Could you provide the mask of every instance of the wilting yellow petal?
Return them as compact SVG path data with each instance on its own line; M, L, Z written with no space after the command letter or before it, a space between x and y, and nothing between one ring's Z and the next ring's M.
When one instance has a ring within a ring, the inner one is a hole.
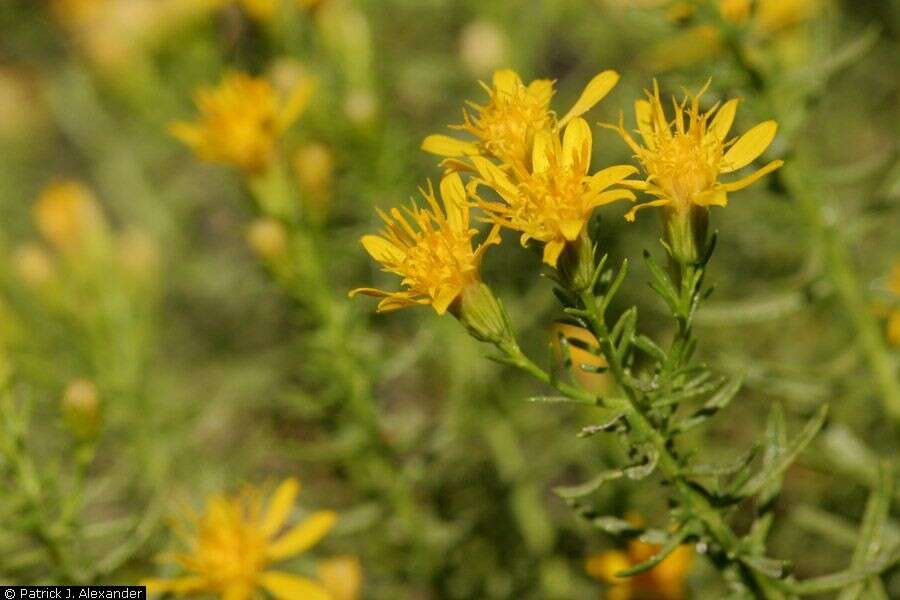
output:
M783 166L784 161L779 159L771 162L749 175L745 177L735 181L723 184L723 189L729 192L742 189L754 183L759 179Z
M265 515L260 525L260 529L267 537L271 537L283 526L293 507L295 501L300 489L300 485L297 479L290 478L281 483L273 495Z
M366 235L361 238L361 243L372 258L380 262L391 261L393 262L402 260L405 255L404 250L396 246L387 240L380 236L374 235Z
M321 585L310 579L286 573L271 571L263 572L259 579L260 585L268 591L276 600L331 600L331 595Z
M751 163L762 154L771 143L777 131L777 123L772 120L758 124L748 131L737 140L725 154L723 159L724 165L720 172L726 173L738 170Z
M621 181L627 177L637 172L637 168L629 165L616 165L618 166L609 167L594 174L590 179L589 186L592 190L601 191ZM630 182L636 184L645 182Z
M332 511L318 511L269 545L266 554L272 560L280 560L300 553L314 545L333 527L337 519L337 514Z
M545 244L543 251L543 262L555 268L556 266L560 255L565 246L565 243L561 241L550 241Z
M612 70L607 70L594 77L587 85L579 98L570 110L559 122L560 127L564 126L570 120L583 114L589 110L608 94L611 89L615 86L619 79L619 74Z
M648 208L669 205L672 201L666 198L656 200L639 204L634 207L626 213L625 218L628 222L633 222L638 211Z
M479 150L476 144L444 135L436 134L426 136L421 145L421 149L427 152L441 156L453 157L470 156L479 154Z
M719 141L724 141L733 123L739 102L739 99L731 99L719 108L712 120L709 126L708 132L716 137Z
M577 164L579 160L583 160L583 167L585 175L589 169L592 146L592 136L590 128L585 120L581 118L577 118L572 120L566 128L563 137L563 154L564 164L571 166Z

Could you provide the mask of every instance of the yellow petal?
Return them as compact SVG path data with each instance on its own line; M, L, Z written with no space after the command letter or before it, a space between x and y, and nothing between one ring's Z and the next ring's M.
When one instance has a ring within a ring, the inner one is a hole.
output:
M538 173L548 171L550 164L550 158L553 153L553 134L545 130L541 130L536 133L534 137L532 153L532 168L533 172Z
M601 191L621 181L627 177L637 172L636 168L630 165L617 165L599 171L592 176L588 185L592 190Z
M283 526L293 507L298 493L300 489L300 484L296 478L289 478L280 484L274 493L260 527L261 531L268 537L274 535Z
M763 153L773 140L777 130L777 122L770 120L757 125L740 137L730 148L724 156L725 167L721 171L726 173L738 170L751 163Z
M592 135L589 127L586 121L581 118L576 118L571 121L565 130L563 138L563 155L565 164L569 166L577 164L579 160L583 160L583 166L585 175L589 167L592 147Z
M543 251L543 262L553 267L556 267L560 255L565 246L565 243L561 241L550 241L545 244Z
M225 589L222 595L222 600L248 600L252 597L253 590L246 584L239 584L231 585Z
M583 114L589 110L601 100L615 86L619 79L619 75L615 71L607 70L594 77L587 85L579 98L570 110L559 122L560 127L564 126L570 120Z
M644 141L646 148L653 150L655 146L652 124L652 108L650 102L643 100L637 100L635 103L635 115L638 128Z
M528 95L535 99L541 104L549 104L550 101L554 93L554 80L544 79L532 81L527 87L527 91Z
M458 287L444 287L438 291L436 295L431 302L432 306L438 315L444 315L447 309L459 295L461 291Z
M396 246L381 236L373 235L366 235L361 238L361 242L363 246L370 255L375 260L383 263L388 262L398 262L403 260L406 254L404 250Z
M332 511L318 511L270 544L267 549L267 557L272 560L280 560L300 553L314 545L334 526L338 515Z
M638 211L648 208L668 205L672 202L666 198L656 200L636 205L626 213L625 218L628 222L633 222Z
M207 586L205 580L199 577L179 577L181 578L168 579L148 578L140 581L140 585L146 586L149 594L173 593L179 595L194 593L204 590Z
M471 156L479 154L478 146L474 143L461 140L445 135L434 134L426 137L421 144L421 149L427 152L441 156L452 157Z
M360 294L377 297L383 297L390 296L394 293L372 288L355 288L348 293L348 297L352 298Z
M692 199L693 203L699 206L708 206L712 205L719 206L727 206L727 192L722 186L699 194Z
M591 199L590 206L593 207L597 207L621 200L625 200L634 201L636 197L630 190L622 189L615 189L600 193Z
M569 241L573 241L577 239L583 227L584 222L579 220L568 220L560 223L560 230L564 237Z
M735 181L723 184L723 189L729 192L745 188L754 183L759 179L768 174L778 169L784 164L784 160L775 160L749 175L745 177Z
M495 165L488 160L481 157L473 157L473 163L486 184L493 188L504 198L514 198L517 192L515 185L510 181L506 174Z
M466 200L466 192L461 178L459 174L454 172L442 178L439 186L441 195L449 223L451 228L456 231L463 231L468 228L468 206Z
M510 69L503 69L495 72L493 76L493 83L498 92L510 95L515 94L523 84L519 75Z
M387 313L412 306L419 306L429 304L428 300L423 298L415 299L412 294L402 292L398 292L388 295L377 305L376 312L380 314Z
M259 578L260 585L268 591L276 600L331 600L331 596L328 591L316 582L310 579L276 571L265 571Z
M708 128L708 132L719 140L724 141L732 126L737 108L739 103L739 99L731 99L721 106L715 114Z

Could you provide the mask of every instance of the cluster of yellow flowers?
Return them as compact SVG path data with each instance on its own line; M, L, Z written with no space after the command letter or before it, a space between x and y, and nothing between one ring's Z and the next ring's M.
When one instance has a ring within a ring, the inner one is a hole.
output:
M631 221L639 209L663 206L667 239L680 263L694 262L706 234L706 210L710 205L725 206L728 193L744 188L783 165L781 160L772 161L757 171L736 181L722 182L719 176L740 170L756 160L771 143L778 128L773 120L759 124L735 140L728 137L739 101L733 99L701 113L700 102L705 89L674 104L674 118L666 117L658 87L634 104L640 144L622 124L613 127L633 151L644 173L640 178L628 179L639 171L632 165L615 165L591 173L593 135L584 115L616 85L619 75L606 70L592 79L570 110L559 119L549 106L555 91L552 80L537 80L526 85L515 71L496 71L491 86L484 85L490 99L484 106L471 103L472 112L464 111L463 123L451 127L469 134L475 139L465 140L443 135L429 135L421 145L424 150L445 157L442 164L448 172L440 183L443 210L435 199L430 183L423 195L430 208L410 207L405 214L396 209L379 213L387 226L381 234L362 237L363 248L388 271L401 276L404 290L393 292L369 288L357 288L350 293L384 297L377 307L381 313L412 305L431 304L439 314L454 310L454 303L469 285L480 283L478 267L487 246L498 243L500 228L518 232L522 246L533 240L543 245L543 262L557 268L565 249L577 247L586 237L586 225L597 207L621 200L636 201L635 190L654 198L636 206L625 215ZM477 206L494 226L476 250L471 242L478 232L470 226L469 210ZM471 175L465 185L460 173Z

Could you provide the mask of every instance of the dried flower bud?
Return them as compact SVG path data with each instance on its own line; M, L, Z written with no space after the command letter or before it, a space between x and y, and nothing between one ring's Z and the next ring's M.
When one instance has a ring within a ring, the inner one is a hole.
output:
M247 240L254 253L263 260L273 260L284 255L287 251L287 233L282 223L273 218L265 217L256 220L252 223L247 233Z
M496 24L486 21L474 21L465 26L461 33L459 43L459 52L462 63L473 75L480 76L490 72L502 66L506 61L508 43L503 31Z
M95 436L100 424L100 404L97 389L93 382L83 379L75 379L65 389L62 399L62 410L64 421L72 433L79 438L89 438Z

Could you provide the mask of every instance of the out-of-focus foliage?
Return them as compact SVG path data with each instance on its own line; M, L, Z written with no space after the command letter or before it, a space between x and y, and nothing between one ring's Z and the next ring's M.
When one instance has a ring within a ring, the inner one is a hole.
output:
M600 531L551 490L590 481L628 459L613 439L589 434L599 417L594 407L521 401L550 393L509 366L483 360L487 350L429 308L406 309L402 316L374 315L374 302L345 295L360 284L392 290L396 279L373 266L358 240L381 227L373 209L404 205L426 178L439 179L438 159L418 149L425 137L462 120L464 100L484 104L494 69L513 68L526 80L553 78L560 118L595 74L614 68L620 83L585 117L593 132L593 166L631 164L633 151L602 123L633 123L633 103L657 79L666 96L698 91L713 77L704 108L737 96L736 132L773 118L781 126L768 152L787 165L711 213L719 244L705 277L716 289L693 318L701 362L744 387L707 425L684 434L681 447L720 465L777 465L786 431L799 432L820 404L830 404L828 421L762 503L743 502L728 516L733 529L752 543L751 522L766 513L769 557L790 558L798 581L854 567L858 572L900 539L890 474L900 438L900 283L900 166L897 149L900 7L896 0L534 0L4 0L0 5L0 483L0 583L127 583L184 576L182 567L156 559L180 545L167 517L213 513L214 500L250 494L248 512L277 497L277 481L302 480L299 508L282 496L283 523L335 510L338 521L313 548L273 561L279 571L319 582L335 600L413 598L727 598L719 566L699 549L681 551L627 586L611 576L654 553L652 546ZM505 245L491 249L480 270L508 311L526 351L546 365L563 363L558 307L536 257L520 250L508 231ZM662 235L650 210L628 225L625 202L603 208L599 242L613 265L631 257L633 272L608 308L617 317L636 305L644 332L664 341L676 335L666 305L643 283L653 276L637 258ZM655 474L640 482L616 479L591 492L591 511L665 531L668 507ZM897 566L843 590L840 597L900 598ZM255 89L250 108L214 91L230 78ZM582 330L570 356L603 370ZM579 371L578 383L599 393L611 388L608 376ZM241 514L205 519L252 535ZM760 438L774 451L752 454ZM269 591L292 589L270 579Z

